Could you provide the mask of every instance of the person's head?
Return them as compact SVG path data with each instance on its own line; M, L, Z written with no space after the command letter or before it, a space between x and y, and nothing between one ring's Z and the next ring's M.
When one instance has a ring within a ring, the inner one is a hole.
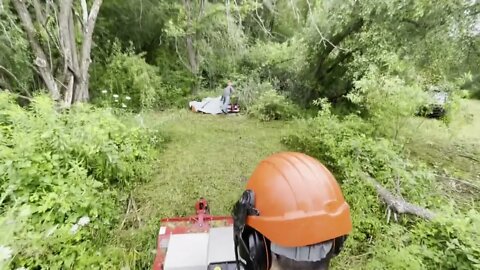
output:
M276 153L262 161L255 170L246 185L246 189L233 208L235 249L239 262L247 270L267 270L271 268L273 261L277 270L291 269L306 270L321 270L328 269L330 259L339 254L345 239L352 229L349 205L345 201L343 195L337 182L328 169L317 160L304 154L291 152Z
M232 85L232 81L230 80L228 80L227 83L228 86L231 86Z

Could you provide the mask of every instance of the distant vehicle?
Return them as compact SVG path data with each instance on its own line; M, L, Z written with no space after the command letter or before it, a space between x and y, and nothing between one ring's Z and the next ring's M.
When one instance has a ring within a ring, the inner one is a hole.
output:
M447 107L449 100L449 95L446 91L440 90L442 89L435 87L434 89L433 87L428 91L430 98L429 102L421 107L417 115L432 118L440 118L445 115L447 111Z

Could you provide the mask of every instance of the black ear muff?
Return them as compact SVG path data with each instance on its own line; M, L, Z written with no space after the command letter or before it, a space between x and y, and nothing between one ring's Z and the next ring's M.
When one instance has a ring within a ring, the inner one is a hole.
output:
M240 264L242 264L244 270L267 270L271 268L270 242L261 234L252 228L246 225L247 216L252 215L260 215L259 211L255 207L255 201L254 192L250 190L246 190L240 199L235 205L232 212L234 223L234 235L235 251L237 263L237 268L240 269Z
M347 238L347 235L346 235L335 238L334 241L332 251L332 256L336 256L340 254L341 250L343 249L344 243Z
M247 238L247 245L249 249L248 251L250 256L252 259L252 263L253 269L258 270L267 270L271 268L271 264L270 241L257 231L253 229L249 228L249 230L244 233L244 238Z

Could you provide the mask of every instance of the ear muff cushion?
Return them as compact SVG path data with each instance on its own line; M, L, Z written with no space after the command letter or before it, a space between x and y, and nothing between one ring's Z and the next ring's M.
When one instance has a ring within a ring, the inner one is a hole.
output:
M245 251L242 247L240 250L240 255L247 263L247 269L258 270L266 270L270 269L272 263L271 259L270 248L270 242L262 235L253 229L248 227L244 231L242 238L249 250ZM250 262L250 256L252 259Z

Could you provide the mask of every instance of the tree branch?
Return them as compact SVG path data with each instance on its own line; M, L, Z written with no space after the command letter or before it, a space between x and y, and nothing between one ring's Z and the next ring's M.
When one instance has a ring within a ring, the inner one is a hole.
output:
M84 32L88 22L88 9L87 5L86 0L81 0L82 16L82 21Z
M420 217L424 219L431 220L435 218L436 214L429 210L424 208L417 205L412 204L404 200L403 198L399 198L395 196L381 185L377 181L371 177L367 175L366 177L369 183L374 186L378 194L384 203L391 209L397 213L402 214L409 214L414 215Z
M191 69L190 65L187 64L183 59L178 49L178 42L176 36L175 39L175 49L177 54L180 61L184 66L186 69L193 73L193 71Z
M38 0L33 0L32 2L34 7L36 19L42 26L44 26L46 22L46 18L41 6Z
M6 68L4 66L0 65L0 69L7 73L9 76L15 80L20 88L30 97L31 97L31 95L29 91L23 87L17 77L10 71ZM12 90L10 84L7 84L9 83L5 81L4 84L11 90Z

